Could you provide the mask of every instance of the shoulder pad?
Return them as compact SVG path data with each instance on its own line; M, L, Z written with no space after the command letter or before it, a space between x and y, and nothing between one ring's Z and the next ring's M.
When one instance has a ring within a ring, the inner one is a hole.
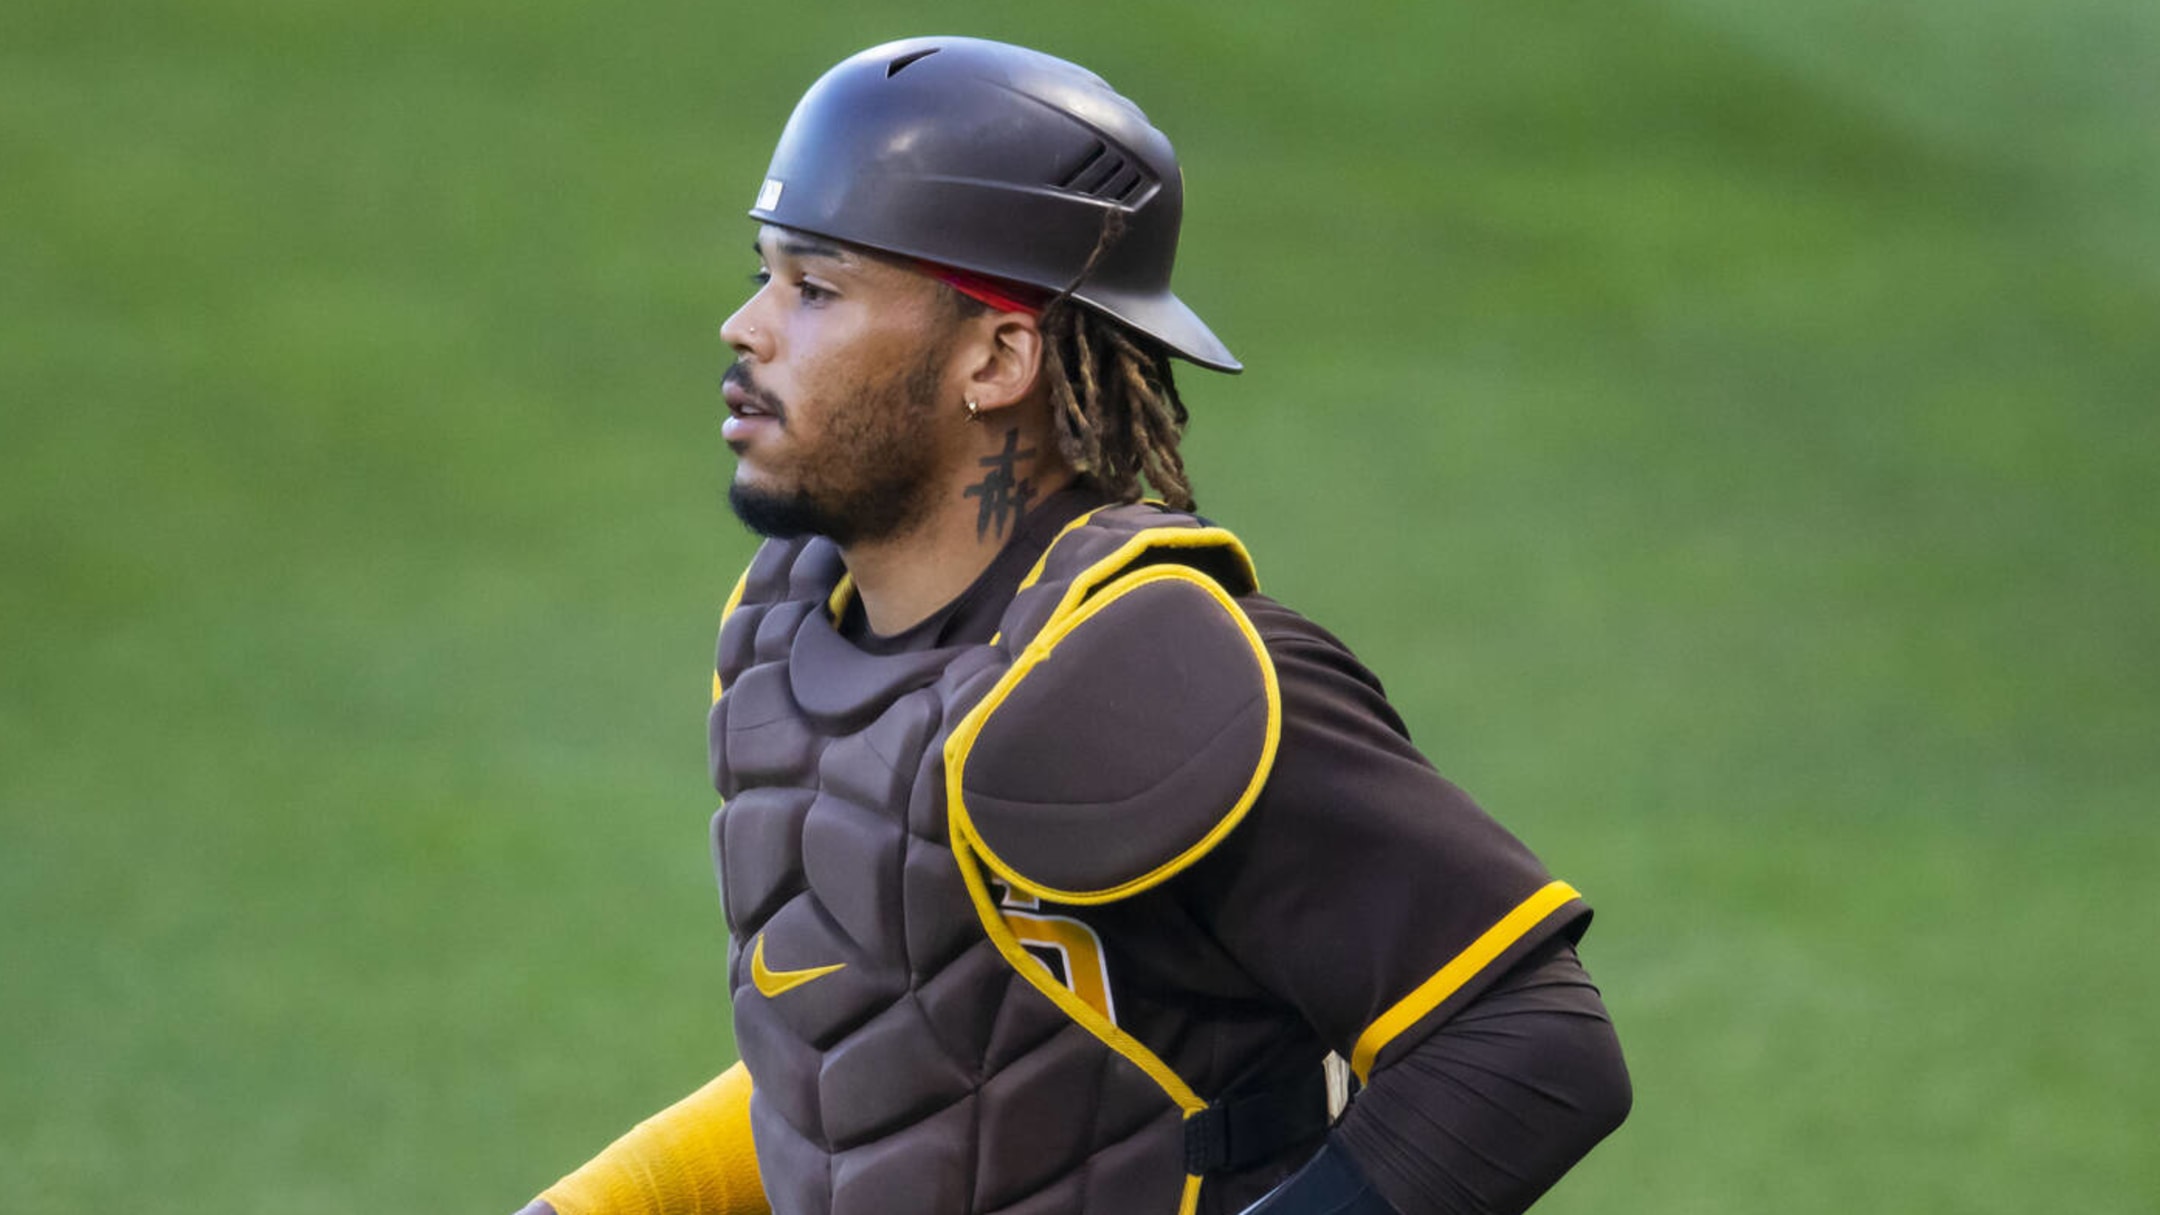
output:
M997 875L1027 895L1065 904L1107 903L1149 889L1200 859L1238 824L1267 780L1280 734L1280 696L1272 663L1256 630L1222 586L1188 566L1155 564L1127 574L1045 628L952 733L945 750L948 796L956 843L974 848Z

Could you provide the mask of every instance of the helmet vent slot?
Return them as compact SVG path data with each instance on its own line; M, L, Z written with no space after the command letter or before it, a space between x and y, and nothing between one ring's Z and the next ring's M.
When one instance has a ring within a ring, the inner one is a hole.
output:
M886 75L888 79L894 76L907 67L937 52L941 48L931 47L911 52L895 58L887 66Z
M1057 181L1057 188L1109 201L1126 202L1140 192L1150 180L1146 170L1100 140L1094 140L1081 160Z

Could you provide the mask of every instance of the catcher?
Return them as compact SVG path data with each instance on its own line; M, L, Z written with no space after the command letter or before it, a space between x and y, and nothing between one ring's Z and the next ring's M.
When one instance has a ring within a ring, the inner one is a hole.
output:
M623 1138L526 1208L561 1215L942 1215L1513 1212L1523 1210L1627 1115L1631 1089L1610 1021L1576 954L1588 906L1414 750L1375 678L1330 634L1260 593L1253 561L1234 534L1195 514L1171 359L1235 373L1238 360L1170 287L1183 184L1171 146L1135 106L1081 67L1018 46L926 37L865 50L820 78L795 109L756 195L758 287L720 331L736 357L723 379L734 511L766 540L729 598L720 629L710 721L711 773L725 805L713 820L740 1064Z

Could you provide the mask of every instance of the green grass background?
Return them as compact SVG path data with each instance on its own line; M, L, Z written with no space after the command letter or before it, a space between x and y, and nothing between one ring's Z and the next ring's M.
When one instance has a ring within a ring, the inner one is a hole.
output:
M708 872L702 723L715 614L751 544L723 512L715 327L745 289L749 200L792 99L829 62L884 38L934 30L1011 37L1084 61L1139 98L1182 147L1191 192L1180 287L1250 365L1241 379L1186 376L1202 505L1249 538L1271 591L1338 630L1384 675L1426 749L1600 906L1587 952L1630 1050L1637 1112L1541 1209L1556 1212L2149 1212L2160 1208L2160 984L2143 952L2160 922L2160 506L2160 9L2143 0L1624 0L1612 4L1106 3L1067 5L17 0L0 9L0 1203L22 1212L504 1211L729 1060L720 923Z

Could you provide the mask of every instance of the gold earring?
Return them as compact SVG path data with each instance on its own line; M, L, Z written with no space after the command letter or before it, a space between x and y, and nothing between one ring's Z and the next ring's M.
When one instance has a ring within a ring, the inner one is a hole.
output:
M968 398L964 401L969 421L978 423L981 419L980 408L977 402L972 398Z

